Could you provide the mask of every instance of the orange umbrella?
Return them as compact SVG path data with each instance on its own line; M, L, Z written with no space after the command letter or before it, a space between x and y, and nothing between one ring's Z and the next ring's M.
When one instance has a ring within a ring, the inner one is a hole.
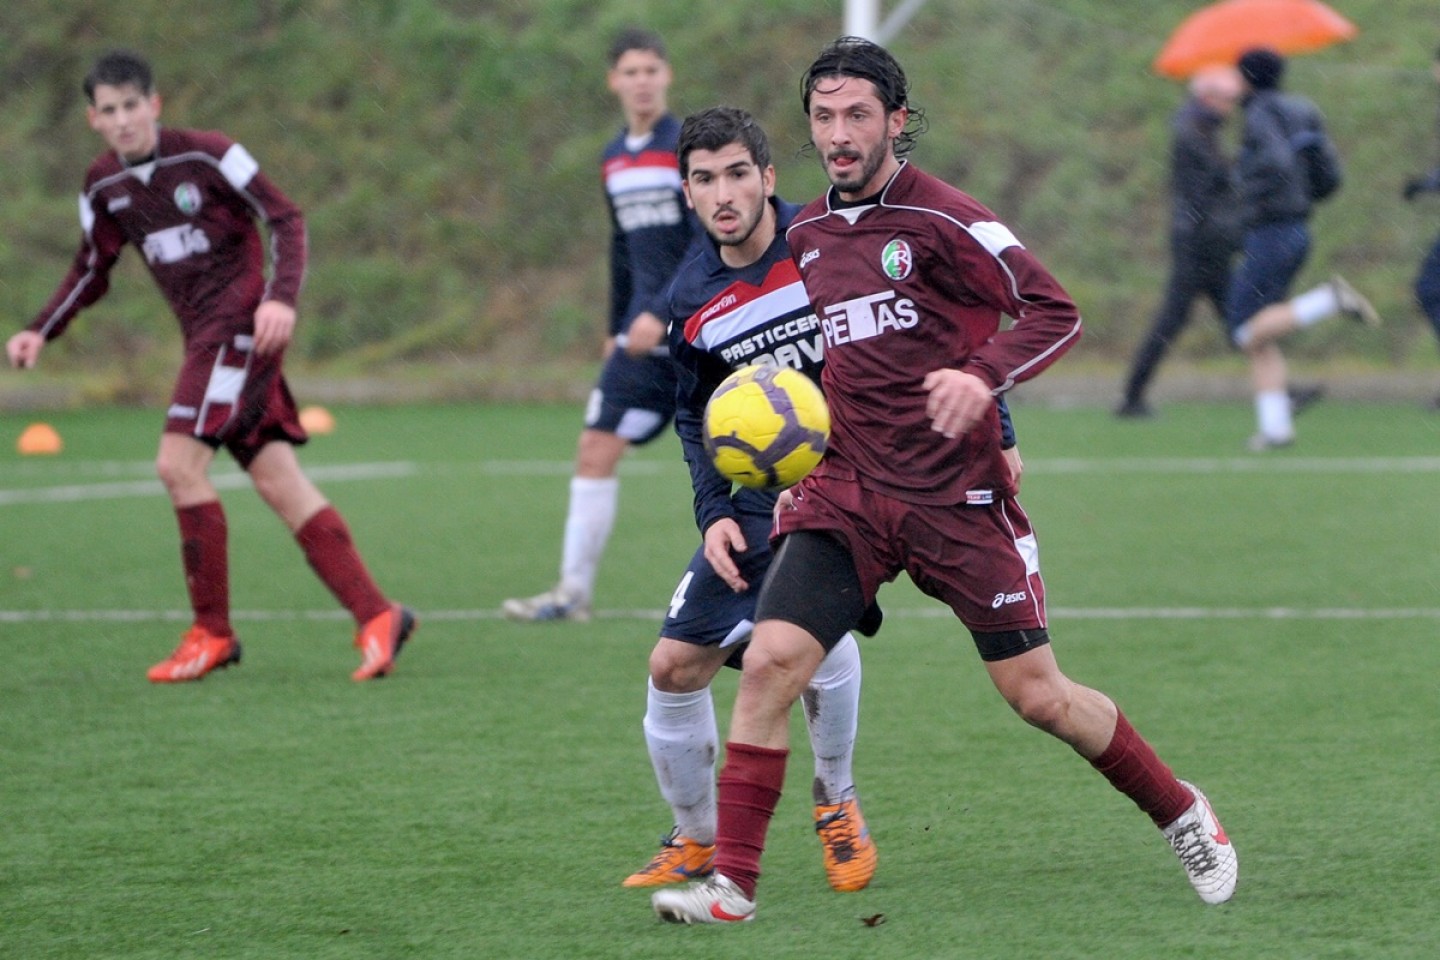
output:
M1234 64L1243 52L1254 47L1268 47L1284 55L1312 51L1353 38L1358 32L1356 25L1318 0L1221 0L1192 13L1174 31L1151 66L1160 75L1184 79L1203 67L1224 63Z

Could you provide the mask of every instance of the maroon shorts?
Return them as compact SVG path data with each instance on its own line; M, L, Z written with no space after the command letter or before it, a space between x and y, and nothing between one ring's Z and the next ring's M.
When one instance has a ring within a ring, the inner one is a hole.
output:
M1044 587L1039 571L1037 542L1024 511L1012 496L987 505L916 505L862 488L858 481L832 474L810 476L794 489L795 509L779 513L774 531L777 536L801 530L826 531L841 538L852 555L866 604L873 600L881 584L892 581L903 570L925 594L946 603L969 630L984 633L1040 629L1046 626Z
M242 467L247 468L264 445L277 440L299 445L309 438L299 422L296 406L281 371L281 353L260 357L251 351L251 336L237 333L228 343L189 343L174 388L164 428L165 432L192 436L213 447L225 447Z

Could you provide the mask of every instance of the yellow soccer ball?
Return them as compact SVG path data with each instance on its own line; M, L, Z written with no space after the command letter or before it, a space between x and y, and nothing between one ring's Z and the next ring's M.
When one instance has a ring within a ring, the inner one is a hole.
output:
M731 373L715 390L706 408L704 422L704 446L719 473L746 487L775 490L792 486L809 473L819 462L826 449L831 425L828 407L820 389L809 377L796 369L754 364Z

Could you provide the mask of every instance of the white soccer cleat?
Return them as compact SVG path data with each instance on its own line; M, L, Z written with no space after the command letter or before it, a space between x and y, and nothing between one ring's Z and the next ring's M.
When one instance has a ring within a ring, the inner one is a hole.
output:
M1332 276L1330 283L1342 313L1348 318L1370 328L1378 328L1382 322L1378 313L1371 302L1342 277L1337 274Z
M754 920L756 905L731 880L718 873L702 882L692 883L684 887L661 890L653 894L651 900L655 913L666 922L690 924L747 922Z
M1202 791L1186 781L1179 781L1196 797L1194 805L1180 817L1162 830L1181 862L1192 886L1203 901L1209 904L1219 904L1228 901L1233 895L1238 880L1238 857Z
M502 605L502 612L507 619L525 622L540 622L561 621L588 622L591 614L589 603L577 594L565 590L559 586L533 597L506 599Z

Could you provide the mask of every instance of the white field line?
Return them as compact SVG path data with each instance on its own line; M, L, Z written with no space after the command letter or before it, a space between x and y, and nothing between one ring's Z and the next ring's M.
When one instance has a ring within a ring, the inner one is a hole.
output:
M1399 474L1440 472L1440 457L1332 458L1239 457L1231 458L1130 458L1108 459L1064 458L1026 460L1028 475L1047 474L1196 475L1275 473L1282 474ZM157 496L164 493L159 481L150 478L154 465L141 461L93 461L65 463L30 463L0 466L0 483L6 478L70 476L108 477L129 476L138 478L40 487L0 488L0 506ZM467 463L420 464L404 461L307 467L307 472L314 480L328 482L398 478L423 474L516 477L567 477L574 468L569 460L484 460ZM657 475L671 471L682 473L681 462L633 461L621 463L623 475ZM247 487L249 478L238 470L213 474L212 481L219 490Z
M1440 607L1359 608L1238 607L1092 607L1050 607L1051 622L1069 620L1289 620L1314 621L1440 620ZM193 615L189 610L0 610L0 624L189 622ZM343 610L237 610L230 613L233 620L247 622L336 621L349 619ZM498 609L420 610L421 619L433 622L485 622L503 619ZM659 609L608 609L594 611L595 618L610 620L662 621L665 610ZM885 609L887 620L953 619L949 609L937 606L922 608Z
M0 506L23 504L54 503L155 496L164 494L164 488L158 480L146 479L30 488L0 489ZM399 460L394 462L313 467L305 471L311 479L327 483L407 477L417 473L416 464ZM211 481L217 489L237 489L249 486L249 475L236 471L213 474Z

